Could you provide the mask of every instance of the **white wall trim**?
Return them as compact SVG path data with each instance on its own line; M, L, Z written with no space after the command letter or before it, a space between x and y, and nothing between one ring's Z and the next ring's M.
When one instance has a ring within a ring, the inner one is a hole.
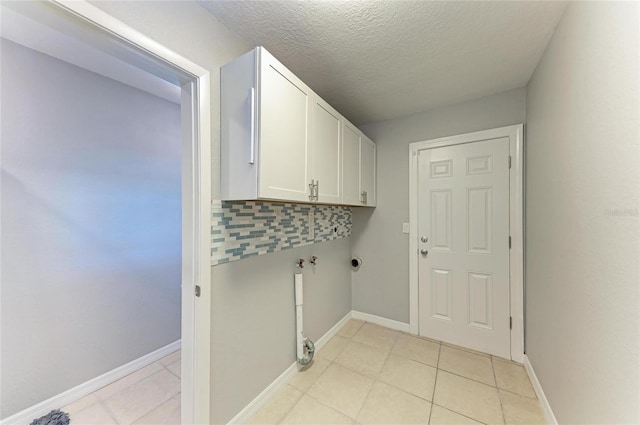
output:
M523 124L504 127L412 143L409 146L409 167L410 171L409 190L410 235L409 239L410 285L410 325L411 333L419 334L419 293L418 270L418 168L417 155L419 150L469 143L502 137L508 137L510 154L512 158L512 168L509 174L510 184L510 235L512 239L512 248L509 252L510 276L510 309L513 322L511 332L510 352L512 360L522 363L524 352L524 265L523 192L524 155L523 136Z
M386 327L391 329L409 333L413 333L409 324L397 321L379 316L367 313L356 311L352 311L352 318L355 319L361 320L378 325Z
M528 356L524 355L524 366L527 373L529 377L535 392L537 396L543 411L547 424L552 425L558 425L558 423L553 412L544 392L541 385L529 360Z
M298 365L296 361L290 366L254 399L233 418L227 424L239 425L247 423L255 413L269 401L275 394L279 390L284 387L287 383L298 371ZM352 312L349 312L320 338L315 343L316 350L320 349L348 322L352 317Z
M181 340L178 340L130 362L61 393L17 413L0 421L0 425L17 425L28 424L32 421L46 414L55 409L59 409L116 381L161 359L181 349Z

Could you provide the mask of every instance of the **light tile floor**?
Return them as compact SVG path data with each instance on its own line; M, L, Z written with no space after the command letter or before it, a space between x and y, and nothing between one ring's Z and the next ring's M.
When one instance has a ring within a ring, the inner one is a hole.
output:
M361 321L350 320L317 354L312 366L294 376L251 420L251 424L439 424L545 424L544 417L526 373L521 365L494 357L438 342L413 336ZM71 425L123 424L180 424L180 350L63 408L71 417Z
M351 320L318 352L311 367L295 375L251 420L251 424L439 424L544 424L545 420L538 401L524 368L516 363L438 342L416 337L361 321Z
M60 409L70 414L71 424L75 425L150 424L156 425L163 424L180 424L180 393L181 389L180 382L181 351L178 351L166 357Z

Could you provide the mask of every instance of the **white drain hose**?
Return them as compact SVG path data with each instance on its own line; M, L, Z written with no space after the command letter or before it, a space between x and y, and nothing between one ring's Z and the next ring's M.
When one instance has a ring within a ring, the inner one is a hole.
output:
M295 273L295 293L296 315L296 334L297 360L302 366L309 364L312 360L314 355L315 349L313 342L309 339L304 337L303 326L303 277L302 273Z

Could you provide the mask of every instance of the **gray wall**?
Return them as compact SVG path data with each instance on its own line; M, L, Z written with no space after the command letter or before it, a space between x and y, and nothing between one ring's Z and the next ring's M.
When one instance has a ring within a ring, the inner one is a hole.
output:
M315 340L329 329L351 309L350 267L346 262L350 257L350 239L341 239L234 262L212 268L212 402L211 406L214 423L223 423L232 418L280 374L295 361L294 340L293 262L297 258L318 255L320 264L315 276L305 267L305 325L306 333ZM159 42L211 71L212 147L213 198L219 197L219 67L252 48L231 32L195 2L141 2L101 1L92 3Z
M251 401L287 368L295 362L295 313L293 277L296 258L305 258L307 266L303 269L304 279L304 334L316 341L351 310L350 257L350 239L345 238L219 265L212 268L212 280L217 288L213 298L212 347L212 423L226 423ZM307 263L312 255L319 257L318 266L314 268Z
M8 416L175 341L180 337L181 223L181 139L180 106L160 98L2 39L1 76L2 111L1 144L1 224L2 338L1 365L2 418Z
M640 243L639 238L640 100L639 89L639 5L635 3L590 3L576 2L569 5L528 86L527 107L526 307L526 351L559 423L640 423L639 274Z
M402 233L402 222L409 222L409 143L458 134L516 124L525 123L525 88L509 91L472 101L439 108L402 118L363 125L361 129L377 143L377 170L378 176L377 209L355 208L353 215L352 253L361 256L364 262L360 270L353 273L353 309L406 323L409 323L409 278L408 235Z

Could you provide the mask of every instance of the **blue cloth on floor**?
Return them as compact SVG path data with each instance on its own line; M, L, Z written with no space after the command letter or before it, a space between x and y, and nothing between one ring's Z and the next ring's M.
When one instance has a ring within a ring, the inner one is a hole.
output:
M69 414L65 412L58 410L53 410L47 414L41 417L32 421L30 425L69 425L70 421Z

